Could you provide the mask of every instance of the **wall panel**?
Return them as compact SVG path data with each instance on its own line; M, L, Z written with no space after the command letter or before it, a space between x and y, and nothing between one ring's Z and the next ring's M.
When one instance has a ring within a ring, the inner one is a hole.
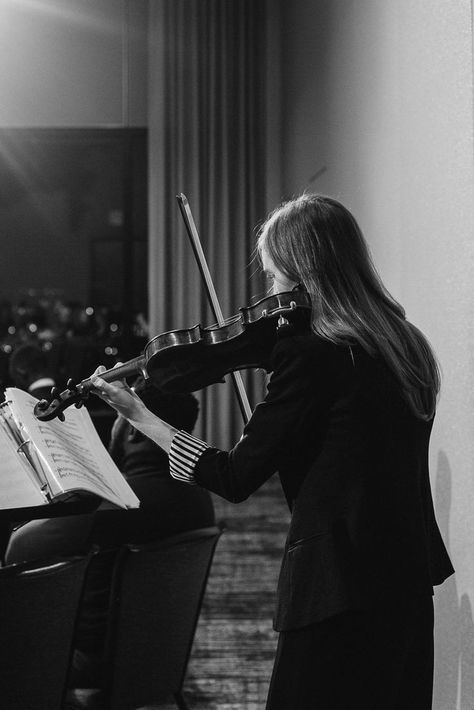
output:
M474 705L474 629L472 619L474 592L474 564L472 550L474 510L474 319L473 286L474 282L472 106L472 38L471 3L467 0L450 3L443 0L402 0L398 3L342 0L299 0L283 6L283 173L285 197L307 189L335 195L352 208L364 230L385 283L407 309L408 316L426 332L438 353L444 374L443 389L431 447L432 482L440 525L458 573L437 591L435 710L471 709Z

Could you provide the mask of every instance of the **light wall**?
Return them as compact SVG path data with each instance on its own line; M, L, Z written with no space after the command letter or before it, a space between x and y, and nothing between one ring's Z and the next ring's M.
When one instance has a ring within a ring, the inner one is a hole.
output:
M145 126L147 117L146 88L147 81L146 40L147 0L0 0L0 127L50 127Z
M339 197L355 213L370 243L374 259L387 286L406 308L408 317L428 335L439 357L444 375L443 388L431 446L432 484L439 524L456 568L456 575L435 592L437 616L434 710L471 710L474 705L474 628L471 616L474 593L474 306L472 46L471 3L467 0L400 0L394 3L389 0L296 0L282 5L283 191L285 198L307 189Z

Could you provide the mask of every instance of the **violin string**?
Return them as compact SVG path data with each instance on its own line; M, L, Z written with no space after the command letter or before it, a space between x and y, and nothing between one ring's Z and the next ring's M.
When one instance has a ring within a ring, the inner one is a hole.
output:
M240 316L240 314L235 314L231 316L224 319L222 324L215 323L210 325L206 326L206 329L215 329L222 326L228 325L239 320Z

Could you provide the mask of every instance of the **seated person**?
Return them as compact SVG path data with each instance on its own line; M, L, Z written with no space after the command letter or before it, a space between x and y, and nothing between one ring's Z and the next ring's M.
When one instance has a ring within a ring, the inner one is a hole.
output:
M101 504L97 510L88 514L30 521L22 525L12 533L6 552L5 561L10 564L26 560L44 559L58 555L65 556L87 553L93 545L105 550L126 543L140 543L159 539L188 530L210 526L215 523L213 504L209 493L202 488L177 482L169 475L168 456L156 444L133 429L127 421L119 417L114 425L110 450L112 456L141 502L140 508L130 510L110 509L109 504ZM70 686L87 688L101 687L100 657L104 638L111 570L102 563L91 563L89 570L82 612L80 616ZM192 394L165 395L141 379L136 384L136 389L148 407L174 426L192 433L198 414L198 401Z
M17 347L12 353L9 360L9 374L14 386L28 392L39 399L48 398L55 383L50 371L46 354L37 345L26 343Z

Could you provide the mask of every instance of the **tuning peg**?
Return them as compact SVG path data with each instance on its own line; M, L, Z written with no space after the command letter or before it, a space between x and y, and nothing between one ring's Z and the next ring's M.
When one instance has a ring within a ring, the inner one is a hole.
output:
M67 382L67 386L70 391L75 391L77 387L76 388L76 383L71 377Z
M276 331L277 329L277 337L279 338L286 337L292 334L293 330L293 326L288 319L280 315L278 321Z
M84 403L83 399L79 400L75 403L75 407L78 409L82 407Z
M58 419L62 422L66 421L65 420L65 416L64 413L60 412L57 415Z
M58 387L54 386L55 387L52 387L50 394L53 400L54 399L59 399L60 397L60 390Z
M45 399L41 399L36 403L35 407L38 411L43 412L49 407L49 401Z

